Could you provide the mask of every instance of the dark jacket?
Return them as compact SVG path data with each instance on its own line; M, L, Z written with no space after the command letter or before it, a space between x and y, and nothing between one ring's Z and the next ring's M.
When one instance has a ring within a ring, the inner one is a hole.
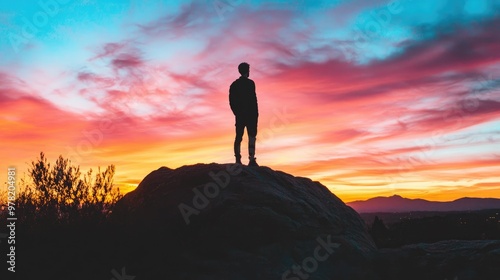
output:
M256 94L255 85L254 81L244 76L242 76L233 82L230 87L229 92L229 98L231 110L232 110L234 115L238 117L251 118L258 118L258 107Z

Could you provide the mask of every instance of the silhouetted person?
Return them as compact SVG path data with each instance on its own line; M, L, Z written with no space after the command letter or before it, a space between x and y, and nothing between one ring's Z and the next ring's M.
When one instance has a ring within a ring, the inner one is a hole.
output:
M234 152L236 160L236 163L241 164L241 154L240 147L244 132L245 127L247 128L247 132L249 139L248 145L249 161L249 166L257 166L255 155L255 148L257 131L258 115L258 107L254 80L249 79L250 65L245 62L238 65L238 70L241 76L231 84L229 92L229 98L231 110L235 116L236 135L234 143Z

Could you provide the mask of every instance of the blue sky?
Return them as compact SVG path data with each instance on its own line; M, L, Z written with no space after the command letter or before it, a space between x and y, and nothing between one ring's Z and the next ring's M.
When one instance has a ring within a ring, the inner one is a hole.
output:
M263 165L319 180L345 200L395 194L444 200L469 195L500 197L499 111L500 37L498 33L500 2L491 0L389 1L283 1L230 0L222 1L105 1L3 1L0 5L0 101L5 109L2 116L2 143L10 143L0 150L4 158L23 169L41 150L54 158L60 154L85 167L115 163L118 169L117 184L132 190L144 176L159 165L173 167L200 162L232 162L233 117L227 106L227 86L237 77L236 66L243 61L251 63L261 110L258 156ZM93 142L84 137L99 127L103 120L111 120L115 128L111 131L97 131L103 135ZM353 188L361 182L368 185L362 188Z

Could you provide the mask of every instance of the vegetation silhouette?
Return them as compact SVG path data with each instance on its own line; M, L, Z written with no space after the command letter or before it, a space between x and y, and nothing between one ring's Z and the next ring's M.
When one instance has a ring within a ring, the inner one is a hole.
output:
M42 151L39 158L32 162L28 172L28 179L21 179L21 186L18 190L16 202L16 216L23 221L22 225L30 230L45 228L57 225L98 224L104 222L118 200L123 196L118 188L113 186L113 177L115 173L115 165L109 165L103 172L99 166L94 176L92 168L82 176L79 166L72 165L70 160L59 156L54 165L50 164Z
M371 213L363 218L379 250L373 247L368 259L349 246L359 246L370 240L362 220L324 187L313 187L311 179L294 178L288 174L263 167L259 168L244 167L244 172L230 178L232 186L225 188L233 194L217 196L222 203L213 202L191 225L187 226L178 212L178 202L193 199L192 188L211 181L210 172L217 174L227 167L218 164L187 166L175 170L163 167L145 176L140 189L118 201L122 195L113 185L114 166L110 165L103 171L81 173L80 168L61 156L53 163L49 163L44 153L40 153L40 157L31 163L28 174L29 180L22 181L16 207L16 261L19 266L19 279L111 279L113 271L125 267L127 274L138 279L188 279L192 275L210 275L216 273L262 272L248 262L251 257L260 265L260 259L285 251L311 256L311 250L316 244L312 238L341 229L339 234L350 240L361 240L354 242L341 242L343 248L329 258L338 267L326 266L314 276L331 271L369 273L374 277L345 278L340 275L337 279L432 279L441 280L466 270L481 279L497 279L500 242L479 239L499 239L498 210L441 214L410 219L403 213ZM276 258L276 273L281 275L292 264L286 259L291 253L284 258ZM281 188L280 194L287 193L287 199L279 198L274 186ZM330 214L322 216L331 204ZM445 243L421 244L441 240ZM228 265L234 258L236 266Z
M418 243L432 243L447 240L500 240L500 209L492 209L488 210L455 212L438 212L420 213L413 213L414 218L408 218L409 213L379 213L365 214L361 215L369 225L373 218L373 222L369 226L369 232L378 248L397 248L406 245ZM394 222L384 222L383 218L387 221L393 220Z
M389 231L386 226L383 220L379 219L380 218L376 215L374 221L369 231L369 232L373 239L376 245L380 248L380 247L384 247L387 245L389 236L388 238Z

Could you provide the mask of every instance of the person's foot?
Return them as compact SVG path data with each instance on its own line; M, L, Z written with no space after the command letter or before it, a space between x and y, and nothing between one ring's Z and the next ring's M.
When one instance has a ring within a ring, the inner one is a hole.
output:
M241 159L241 157L236 157L236 159L235 163L238 164L242 164Z
M257 167L259 166L256 161L256 158L250 158L248 166L252 166Z

